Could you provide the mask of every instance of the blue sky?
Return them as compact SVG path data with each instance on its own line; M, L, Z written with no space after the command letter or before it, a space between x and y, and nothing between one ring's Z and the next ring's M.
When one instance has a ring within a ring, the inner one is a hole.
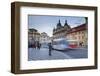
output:
M39 32L40 33L45 32L50 36L52 36L52 32L54 27L56 28L56 26L60 18L60 21L62 25L63 26L65 22L66 19L67 21L67 23L71 26L69 27L73 27L72 28L82 24L85 23L85 18L83 17L67 16L49 16L35 15L29 15L28 18L28 27L30 28L34 28L38 30Z

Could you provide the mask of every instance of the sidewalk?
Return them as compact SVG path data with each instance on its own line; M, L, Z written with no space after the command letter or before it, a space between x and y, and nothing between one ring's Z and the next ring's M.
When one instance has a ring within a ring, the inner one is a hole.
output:
M61 59L70 59L71 57L67 55L62 52L54 50L52 50L52 54L53 55L49 56L49 50L46 48L42 48L39 50L36 49L36 50L32 48L29 48L28 53L28 59L29 61L34 60L48 60Z

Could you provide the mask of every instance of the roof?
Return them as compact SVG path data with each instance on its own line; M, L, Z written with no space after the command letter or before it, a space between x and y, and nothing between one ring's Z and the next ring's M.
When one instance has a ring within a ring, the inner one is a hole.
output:
M82 24L82 25L75 27L69 30L67 34L68 34L80 31L85 30L87 30L87 25L86 24Z
M39 31L33 28L29 28L28 31L29 34L35 34L40 35L40 33L38 32Z
M37 31L37 30L33 28L32 28L27 29L31 32L35 31L36 33Z

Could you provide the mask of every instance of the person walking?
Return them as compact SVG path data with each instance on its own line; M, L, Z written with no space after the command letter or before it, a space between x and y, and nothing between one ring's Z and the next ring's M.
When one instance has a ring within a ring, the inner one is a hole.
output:
M36 42L34 40L33 48L36 49Z
M38 48L40 51L41 46L40 42L39 44L38 42Z
M40 49L41 45L38 41L37 45L37 49L41 50Z
M49 50L49 56L53 55L51 54L52 48L52 44L50 43L48 44Z
M41 47L41 43L39 43L39 50Z

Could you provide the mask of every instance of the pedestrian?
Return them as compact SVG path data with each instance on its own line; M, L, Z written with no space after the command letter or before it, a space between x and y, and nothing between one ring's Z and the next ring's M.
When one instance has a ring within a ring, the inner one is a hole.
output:
M37 49L41 50L40 49L41 45L39 44L41 43L37 42Z
M36 49L36 41L34 44L34 48Z
M40 51L41 46L40 42L39 44L38 42L38 48Z
M48 44L49 50L49 56L53 55L51 54L52 48L52 44L50 43Z
M39 43L39 51L41 47L41 43Z
M36 49L38 49L38 41L36 41Z
M36 42L34 42L34 44L33 48L36 49Z
M80 42L80 46L82 47L83 46L83 42Z

